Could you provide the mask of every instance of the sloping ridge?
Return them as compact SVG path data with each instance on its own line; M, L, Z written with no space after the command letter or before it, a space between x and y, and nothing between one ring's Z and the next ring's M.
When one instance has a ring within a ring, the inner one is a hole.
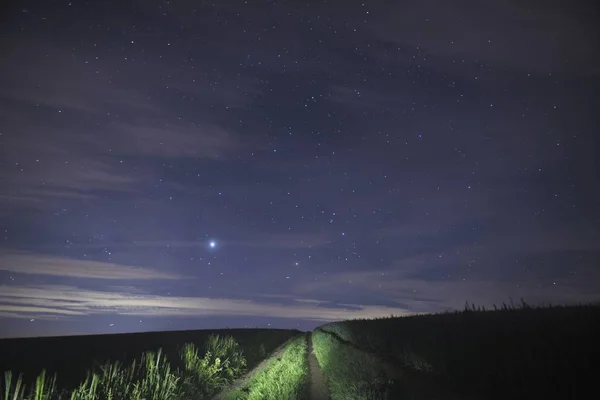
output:
M360 352L366 353L377 358L385 370L387 375L404 386L410 394L410 399L419 400L485 400L478 396L468 396L456 393L450 388L448 384L435 377L423 372L416 371L403 364L393 357L382 355L348 341L344 339L337 334L317 327L316 329L331 336L340 342Z

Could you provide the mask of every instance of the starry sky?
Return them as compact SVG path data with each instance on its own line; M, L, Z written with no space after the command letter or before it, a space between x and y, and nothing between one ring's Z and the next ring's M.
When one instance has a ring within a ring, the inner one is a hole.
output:
M307 329L334 320L462 309L466 301L486 306L524 299L532 304L587 302L600 300L600 193L598 179L600 64L596 7L586 1L508 0L491 2L459 0L343 1L64 0L11 2L2 12L0 55L0 337L16 337L232 327L274 327Z

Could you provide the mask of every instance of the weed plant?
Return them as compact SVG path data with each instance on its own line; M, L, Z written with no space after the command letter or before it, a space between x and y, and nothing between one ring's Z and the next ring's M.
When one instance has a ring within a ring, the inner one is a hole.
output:
M201 355L195 345L190 343L184 345L180 352L178 362L184 367L173 369L160 348L157 352L147 352L127 366L117 361L104 364L94 370L88 372L87 378L72 390L58 390L56 376L48 380L45 370L40 374L33 385L29 388L24 385L21 375L15 379L10 371L5 373L4 380L0 386L0 400L182 400L210 398L222 388L244 373L246 368L246 360L239 345L232 337L214 335L209 337L205 345L205 353Z

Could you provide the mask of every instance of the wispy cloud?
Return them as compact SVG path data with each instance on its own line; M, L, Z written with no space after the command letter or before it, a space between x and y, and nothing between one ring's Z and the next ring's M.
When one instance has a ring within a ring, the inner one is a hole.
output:
M326 303L312 302L302 299L296 302L281 304L270 302L221 298L166 296L147 294L135 294L89 290L73 287L45 285L46 286L0 286L0 313L9 313L20 318L38 318L36 316L57 317L107 314L155 317L173 316L190 317L217 316L252 316L299 319L319 321L331 321L363 317L367 318L411 314L408 310L394 307L350 305L328 307Z
M219 126L211 124L198 124L182 122L178 123L167 122L167 120L145 118L132 123L118 123L110 124L109 128L121 137L115 149L118 153L140 156L175 157L184 157L217 159L222 159L229 153L240 148L242 144L235 134Z
M168 273L132 266L87 260L80 260L44 255L14 254L9 253L7 254L0 254L0 271L5 271L16 274L37 275L44 275L64 277L94 279L117 280L129 279L134 280L166 280L181 279L182 277L176 274Z
M319 280L298 285L292 291L293 295L320 298L334 298L340 301L356 297L350 293L360 292L367 297L377 295L399 304L414 312L438 312L445 309L462 309L467 302L488 307L512 300L519 301L523 299L531 304L552 303L585 303L599 301L598 289L599 273L590 269L581 272L576 276L565 277L556 281L548 280L537 282L522 282L489 280L478 276L465 278L449 274L435 279L411 277L415 268L408 266L405 271L401 265L399 268L387 270L330 274L320 277ZM587 279L581 279L585 275Z
M20 39L3 50L0 65L0 84L2 91L0 98L0 117L3 121L4 134L0 140L7 150L0 157L4 165L0 177L8 192L0 197L0 201L7 206L44 208L48 200L63 199L91 199L103 196L108 192L136 194L141 185L147 184L158 161L165 158L201 158L213 160L223 160L249 144L242 141L237 133L220 125L211 118L215 104L234 104L235 92L222 97L219 90L198 91L194 96L203 99L193 120L174 116L173 102L164 105L169 94L161 95L161 88L149 89L142 81L139 72L125 66L116 75L109 59L97 58L80 51L76 57L71 49L42 41ZM240 90L254 88L253 82L245 86L239 83ZM123 160L136 157L136 165L128 164ZM238 98L248 101L242 92Z
M97 60L93 57L76 57L72 50L39 40L25 40L21 38L4 49L5 57L0 65L3 75L0 79L3 89L3 96L13 101L20 102L32 106L44 106L60 111L81 112L95 114L104 114L113 108L120 107L134 108L146 112L154 112L158 110L140 91L132 91L117 80L104 60ZM18 69L10 66L19 65Z

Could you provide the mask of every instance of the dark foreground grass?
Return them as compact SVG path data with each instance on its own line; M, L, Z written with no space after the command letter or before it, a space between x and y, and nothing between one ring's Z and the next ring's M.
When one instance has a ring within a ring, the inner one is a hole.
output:
M600 307L592 305L554 307L532 307L524 304L520 307L504 306L497 310L487 311L470 307L462 312L369 320L355 320L323 325L322 329L334 333L343 339L383 357L390 357L409 368L420 371L435 378L453 391L467 395L476 395L483 399L518 398L572 399L583 398L584 394L595 386L591 379L586 378L597 360L592 360L593 354L600 354Z
M73 336L30 338L0 339L0 373L11 369L15 376L23 374L23 382L32 383L44 368L49 376L58 375L60 387L72 389L76 387L86 378L86 371L94 367L118 361L125 365L129 365L143 353L161 348L164 355L171 363L173 368L184 368L179 356L180 350L185 343L191 343L202 350L210 335L231 336L236 340L244 351L249 370L256 365L276 348L299 332L295 330L265 329L220 329L218 330L195 330Z
M49 378L44 370L32 385L26 386L20 376L16 377L10 372L5 373L4 380L0 382L0 400L172 400L209 399L224 387L246 372L247 363L241 347L233 337L224 337L213 335L208 337L202 351L192 343L185 344L180 350L176 360L168 360L160 348L157 352L147 352L127 365L118 361L108 362L89 371L86 379L73 389L61 387L56 375ZM176 363L181 367L172 367Z
M332 400L379 400L403 398L400 389L389 372L376 357L366 352L359 351L343 343L332 335L318 329L312 332L313 350L327 382Z
M226 394L224 398L231 400L300 400L305 398L308 380L307 343L305 335L300 335L291 339L279 357L273 357L266 366L266 367L251 377L244 387L238 389Z

